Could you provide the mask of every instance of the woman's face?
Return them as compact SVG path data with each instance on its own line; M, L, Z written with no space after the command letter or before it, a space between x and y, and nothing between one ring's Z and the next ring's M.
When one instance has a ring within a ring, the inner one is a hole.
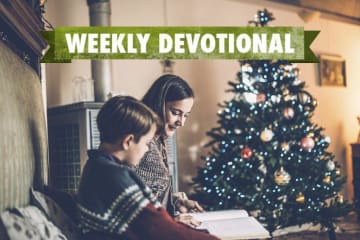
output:
M191 111L193 104L194 100L191 96L191 98L187 98L182 100L166 102L165 105L165 122L164 131L165 135L169 137L173 135L175 132L177 128L182 127L185 123L185 122Z

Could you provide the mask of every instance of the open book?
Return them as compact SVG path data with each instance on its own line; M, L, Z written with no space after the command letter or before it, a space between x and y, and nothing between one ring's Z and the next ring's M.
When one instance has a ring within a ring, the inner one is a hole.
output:
M201 222L201 225L196 228L200 229L206 229L212 234L224 240L250 239L254 239L269 238L270 236L268 231L253 217L249 216L245 210L224 210L220 211L216 211L199 213L187 213L183 215L191 215L195 219Z

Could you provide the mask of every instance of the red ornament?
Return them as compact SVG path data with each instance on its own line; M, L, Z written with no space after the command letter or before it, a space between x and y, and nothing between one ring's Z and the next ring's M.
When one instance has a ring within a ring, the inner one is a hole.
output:
M251 157L253 152L252 149L251 149L247 147L245 148L241 151L241 157L247 159Z
M288 107L283 110L283 114L286 119L291 119L293 118L295 113L293 109L294 108Z
M314 145L315 147L315 142L312 138L308 137L304 137L301 141L300 144L302 148L306 150L310 150L313 149Z
M258 95L257 93L256 100L258 103L261 102L265 102L266 98L266 95L263 93L259 93Z

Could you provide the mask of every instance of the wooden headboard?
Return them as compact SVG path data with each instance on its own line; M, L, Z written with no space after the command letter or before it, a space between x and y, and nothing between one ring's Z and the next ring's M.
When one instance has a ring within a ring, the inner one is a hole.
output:
M40 21L33 16L33 10L27 1L22 0L0 1L0 4L0 107L0 212L9 207L23 206L29 203L30 190L32 186L39 188L47 181L47 133L41 90L41 84L39 76L39 62L41 51L47 44L40 37L39 31L40 27L34 23Z
M6 46L0 42L0 116L1 120L0 125L0 177L0 212L7 207L26 205L29 201L29 189L35 183L39 187L45 180L47 176L45 176L47 167L47 133L41 93L41 86L39 78L35 72Z

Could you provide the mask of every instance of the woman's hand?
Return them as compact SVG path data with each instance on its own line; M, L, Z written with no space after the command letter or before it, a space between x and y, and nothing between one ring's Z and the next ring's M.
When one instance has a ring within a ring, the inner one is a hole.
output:
M193 218L192 216L188 215L179 215L174 218L176 220L174 221L180 222L184 224L194 228L198 227L198 226L202 223L198 221Z
M197 201L186 199L179 199L176 203L175 205L177 209L180 213L199 212L204 212L204 210L199 204Z

